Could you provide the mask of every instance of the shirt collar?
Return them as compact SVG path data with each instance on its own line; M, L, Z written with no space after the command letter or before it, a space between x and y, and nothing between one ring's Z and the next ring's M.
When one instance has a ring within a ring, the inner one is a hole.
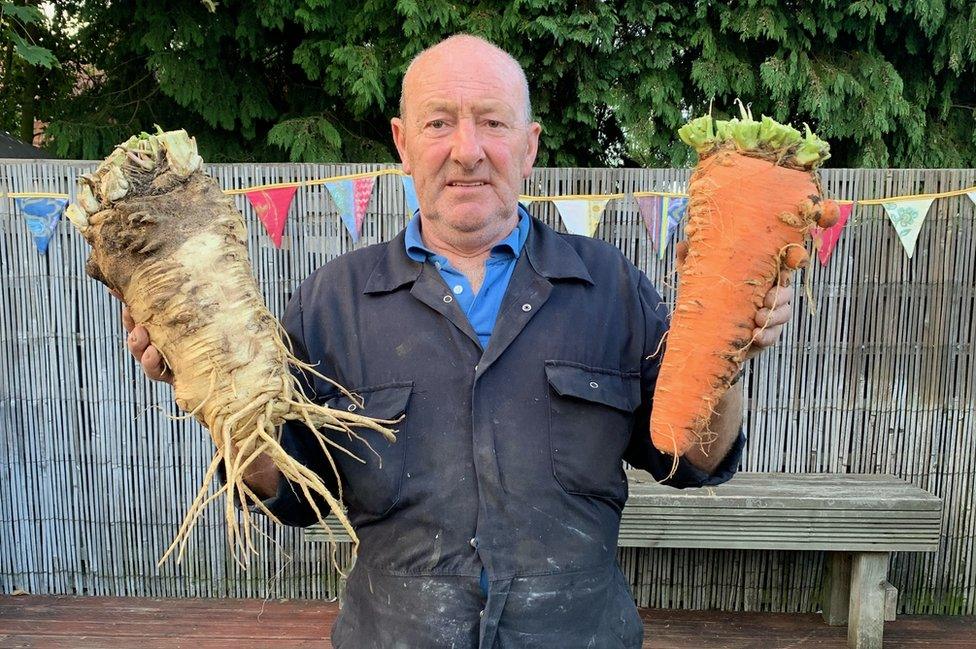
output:
M491 256L508 256L514 258L518 257L527 238L531 227L531 218L523 206L519 203L517 225L505 238L493 246L491 252ZM419 263L423 263L430 257L441 257L425 246L422 239L420 214L419 209L408 223L404 235L404 245L409 258Z
M521 218L515 231L527 230L519 238L520 255L524 251L533 269L540 275L549 279L574 279L593 284L593 280L578 252L566 239L539 220L531 217L525 211L525 218ZM406 240L409 225L385 246L385 251L376 264L362 292L369 294L390 292L418 280L424 265L408 256Z

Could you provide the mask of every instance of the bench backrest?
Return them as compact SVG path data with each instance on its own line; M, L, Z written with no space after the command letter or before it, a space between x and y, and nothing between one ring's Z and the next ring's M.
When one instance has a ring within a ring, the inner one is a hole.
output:
M629 472L630 496L622 517L619 545L627 547L653 547L870 551L934 551L938 549L941 525L941 499L903 480L888 475L739 473L726 483L715 487L680 490L658 485L647 473Z

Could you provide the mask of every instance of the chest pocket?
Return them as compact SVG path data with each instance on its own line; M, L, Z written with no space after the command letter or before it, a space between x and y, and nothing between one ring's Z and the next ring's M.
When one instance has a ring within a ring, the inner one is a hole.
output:
M568 493L619 500L622 505L628 491L622 464L622 456L629 442L634 414L641 401L639 374L590 367L574 363L549 360L544 364L549 387L549 436L554 478Z
M347 454L333 449L332 453L342 477L344 488L343 496L354 524L385 515L399 502L405 464L408 419L405 418L392 426L397 429L397 441L392 443L378 432L365 428L353 428L355 434L361 437L361 441L341 431L334 432L334 438L360 459L355 459ZM362 400L356 401L341 393L327 399L324 405L379 419L393 420L405 413L412 390L412 381L360 388L350 391Z

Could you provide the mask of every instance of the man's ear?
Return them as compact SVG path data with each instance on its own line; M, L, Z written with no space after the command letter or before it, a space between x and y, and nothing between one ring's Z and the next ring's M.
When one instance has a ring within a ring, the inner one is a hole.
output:
M532 122L527 128L527 148L522 170L523 178L528 178L531 174L537 156L540 136L542 128L538 122Z
M398 117L391 118L392 137L402 163L404 173L411 174L410 163L407 153L405 127L402 119Z

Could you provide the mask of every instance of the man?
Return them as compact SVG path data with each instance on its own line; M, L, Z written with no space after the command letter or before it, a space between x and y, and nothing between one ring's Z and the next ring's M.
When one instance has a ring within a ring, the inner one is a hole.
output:
M517 206L517 195L535 160L541 127L532 120L524 72L508 54L479 38L455 35L417 56L404 77L400 117L392 119L392 134L406 171L414 177L420 212L393 241L346 254L314 272L292 297L283 320L299 355L363 397L365 415L390 418L405 412L396 445L366 434L377 455L365 451L365 464L336 453L350 515L362 545L332 637L336 648L638 648L643 628L615 558L620 512L628 494L622 459L663 479L672 463L649 444L648 419L659 360L653 355L666 329L666 315L650 282L614 248L598 240L557 234ZM733 475L741 454L741 386L734 386L718 406L711 427L717 439L683 457L669 483L682 488L721 483ZM267 463L246 478L283 522L305 526L315 521L312 509ZM333 473L315 442L297 426L288 425L281 436L287 450L334 484ZM767 299L781 306L757 313L757 323L770 322L756 346L772 345L790 314L789 291L774 288ZM126 314L130 349L152 378L166 378L159 354ZM310 386L319 400L338 408L358 408L327 383L315 379Z

